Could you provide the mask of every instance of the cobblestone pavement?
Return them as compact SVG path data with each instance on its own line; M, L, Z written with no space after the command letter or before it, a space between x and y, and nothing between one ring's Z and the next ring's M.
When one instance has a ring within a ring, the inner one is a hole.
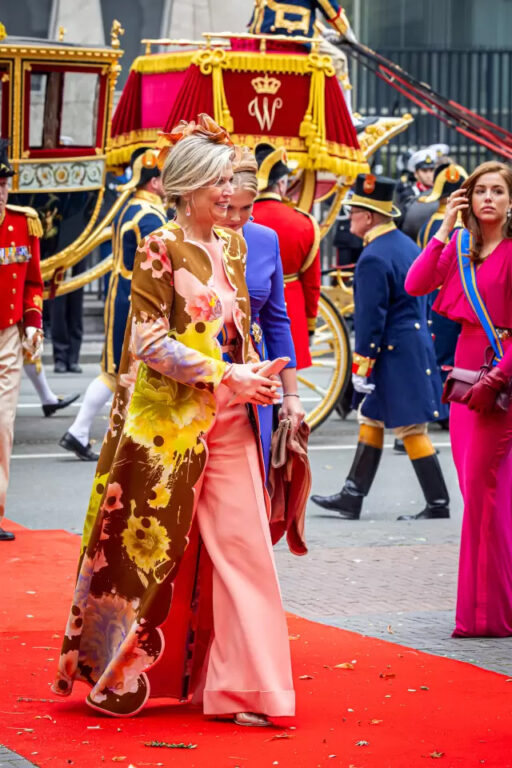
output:
M0 744L0 768L32 768L34 764Z
M452 498L450 520L399 522L395 518L406 511L417 512L422 508L421 493L408 458L394 453L390 434L374 486L366 501L360 521L346 521L309 503L307 520L308 556L293 557L282 542L276 547L276 558L286 610L309 619L467 662L512 676L512 639L451 639L454 620L458 552L462 506L447 433L433 428L432 435ZM24 379L18 412L7 513L20 524L39 529L61 528L80 533L95 466L77 461L56 445L77 411L71 408L49 419L43 419L29 383ZM310 451L314 493L331 493L339 489L349 469L357 438L357 425L353 416L343 422L335 415L311 436ZM85 364L83 376L55 376L47 369L53 387L60 395L84 390L97 371L97 365ZM0 768L24 768L32 764L0 747ZM106 412L95 421L94 436L100 441L106 426Z

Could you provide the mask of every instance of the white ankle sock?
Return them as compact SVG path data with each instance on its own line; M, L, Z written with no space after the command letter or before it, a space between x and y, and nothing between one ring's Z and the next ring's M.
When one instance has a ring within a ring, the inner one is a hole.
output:
M24 367L25 372L35 389L38 395L42 405L56 404L58 401L58 397L54 394L49 385L46 378L44 366L41 364L38 372L36 364L25 364Z
M90 430L95 417L112 396L112 391L104 382L100 375L90 383L85 393L84 398L77 416L75 420L68 430L82 445L87 446L89 442Z

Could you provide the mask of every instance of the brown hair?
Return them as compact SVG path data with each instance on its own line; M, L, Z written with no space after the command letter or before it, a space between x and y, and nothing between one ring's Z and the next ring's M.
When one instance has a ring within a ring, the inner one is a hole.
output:
M235 171L233 177L232 184L235 190L243 190L254 194L255 198L258 193L258 187L256 173L249 171Z
M258 168L257 162L253 153L247 146L235 146L235 157L233 163L233 169L234 173L232 185L235 189L244 190L254 194L256 196L258 192L257 172Z
M482 234L479 222L475 216L472 209L472 198L475 187L478 181L484 174L491 173L499 173L506 183L509 193L509 197L512 198L512 170L509 165L501 162L493 161L488 161L478 166L468 178L464 182L461 188L467 192L469 204L469 208L462 213L462 220L464 225L472 234L474 238L474 246L470 253L470 257L473 262L478 263L482 262L480 255L483 244ZM507 217L503 226L503 238L512 238L512 217Z

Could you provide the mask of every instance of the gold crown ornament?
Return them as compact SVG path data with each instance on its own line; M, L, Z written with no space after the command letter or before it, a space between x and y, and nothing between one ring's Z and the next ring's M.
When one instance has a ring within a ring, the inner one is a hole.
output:
M251 80L251 83L257 94L268 94L275 95L281 87L281 81L276 78L269 77L268 73L265 73L265 75Z

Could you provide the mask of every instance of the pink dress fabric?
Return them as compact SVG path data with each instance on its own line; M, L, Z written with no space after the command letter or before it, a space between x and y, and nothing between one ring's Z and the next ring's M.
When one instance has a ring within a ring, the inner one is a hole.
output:
M233 392L221 383L217 391L218 410L215 424L206 437L208 460L199 493L196 514L200 535L213 565L212 588L214 633L206 664L203 695L204 714L219 715L250 711L273 716L292 716L295 712L295 696L293 687L288 632L273 555L261 462L257 442L244 405L227 406ZM234 290L228 281L222 261L222 250L215 245L208 249L212 261L214 288L222 302L229 339L236 335L233 319Z
M459 568L455 636L489 636L502 637L512 635L512 411L482 414L469 410L465 405L453 403L450 412L450 431L453 455L464 503ZM413 295L423 295L443 284L433 308L437 312L463 325L455 353L455 366L475 370L481 366L489 342L463 292L457 262L455 235L447 246L434 237L411 267L405 283L406 290ZM512 329L512 240L503 240L477 269L478 288L495 327ZM505 354L499 366L512 378L512 341L508 340L504 342Z

